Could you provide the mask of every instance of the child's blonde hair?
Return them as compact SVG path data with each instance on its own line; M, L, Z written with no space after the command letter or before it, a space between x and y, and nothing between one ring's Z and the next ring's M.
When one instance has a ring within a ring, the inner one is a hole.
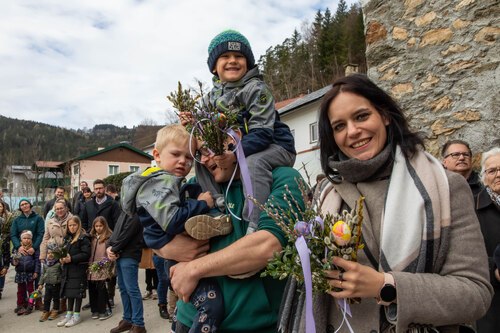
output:
M106 219L102 216L97 216L94 220L92 226L90 233L90 234L92 238L96 238L97 237L97 233L95 229L95 225L98 221L99 222L104 226L104 237L103 237L99 239L99 243L102 243L107 241L110 237L112 233L112 230L110 229Z
M185 144L188 139L189 141L189 134L186 129L182 125L178 124L172 124L164 127L160 129L157 133L155 147L159 152L167 146L170 142L173 142L180 145Z
M69 227L69 222L73 221L77 223L78 224L78 228L77 232L73 235L73 237L71 241L71 244L75 243L81 236L85 234L85 232L82 227L82 223L79 217L75 215L68 219L67 226L67 234L69 234L68 225Z

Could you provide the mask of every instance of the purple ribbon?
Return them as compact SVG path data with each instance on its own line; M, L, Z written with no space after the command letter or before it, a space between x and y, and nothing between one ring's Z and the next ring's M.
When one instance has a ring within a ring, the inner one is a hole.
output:
M247 196L249 196L253 197L253 189L248 168L248 167L241 143L241 142L237 134L231 128L227 132L236 142L236 153L237 159L240 169L240 176L246 191L248 204L247 203L248 211L248 216L250 216L252 212L254 205L253 201Z
M306 294L306 333L315 333L315 322L313 313L312 308L312 278L309 253L310 253L307 244L303 236L297 238L295 243L300 259L304 277L304 281Z

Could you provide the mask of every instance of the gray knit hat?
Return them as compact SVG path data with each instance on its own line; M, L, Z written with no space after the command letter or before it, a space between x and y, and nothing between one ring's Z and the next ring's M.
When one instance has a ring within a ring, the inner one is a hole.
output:
M223 53L232 51L242 53L245 57L247 61L247 68L250 69L255 67L255 61L254 56L252 52L250 44L246 37L237 31L233 30L225 30L213 38L208 48L208 52L209 54L207 62L210 72L214 70L217 60Z

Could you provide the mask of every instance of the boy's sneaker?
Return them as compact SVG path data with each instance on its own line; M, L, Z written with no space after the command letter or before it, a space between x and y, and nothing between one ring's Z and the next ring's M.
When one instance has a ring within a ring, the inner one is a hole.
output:
M93 314L92 312L91 318L94 319L99 319L99 317L100 317L98 312L94 312Z
M150 291L146 290L142 297L143 300L147 300L151 298L152 298L152 291Z
M101 314L99 314L99 320L105 320L111 317L112 316L112 312L109 310L108 309L105 313Z
M51 310L49 315L48 320L53 320L58 318L59 314L58 310L52 309L54 310Z
M206 240L216 236L226 235L230 233L233 229L229 215L220 215L216 216L204 215L199 215L190 218L186 221L185 225L185 229L188 234L192 237L199 240Z
M49 311L43 311L39 320L40 322L44 322L48 320L50 313Z
M71 327L76 325L80 323L82 320L80 316L75 316L73 315L69 321L63 326L67 327Z

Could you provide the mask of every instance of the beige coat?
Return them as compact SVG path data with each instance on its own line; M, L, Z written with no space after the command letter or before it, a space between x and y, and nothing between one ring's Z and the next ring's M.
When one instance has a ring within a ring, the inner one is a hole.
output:
M66 237L67 222L73 215L69 212L68 215L61 223L57 217L53 217L46 222L45 230L41 245L40 246L40 260L46 259L47 249L48 244L55 243L62 246L65 235Z
M472 323L487 311L492 297L492 289L489 283L488 266L484 244L477 219L474 210L472 196L467 183L462 176L447 172L451 196L451 225L449 251L439 274L419 274L400 272L393 272L397 288L397 313L396 332L404 332L413 324L433 325L440 328L441 332L458 332L458 323ZM380 220L384 199L380 193L386 193L388 181L383 180L376 182L352 184L345 182L334 187L349 207L355 207L355 202L362 193L366 199L365 218L363 224L363 235L372 254L378 259L380 240ZM352 318L347 318L355 333L379 332L380 324L380 307L374 299L362 299L360 304L351 305ZM333 297L326 295L315 296L314 310L317 332L326 332L339 327L342 317ZM362 264L371 266L364 252L360 251L358 261ZM325 200L322 208L323 212L329 210L328 204L335 206L338 202ZM349 332L345 322L339 333ZM302 319L301 331L304 331L304 315Z

